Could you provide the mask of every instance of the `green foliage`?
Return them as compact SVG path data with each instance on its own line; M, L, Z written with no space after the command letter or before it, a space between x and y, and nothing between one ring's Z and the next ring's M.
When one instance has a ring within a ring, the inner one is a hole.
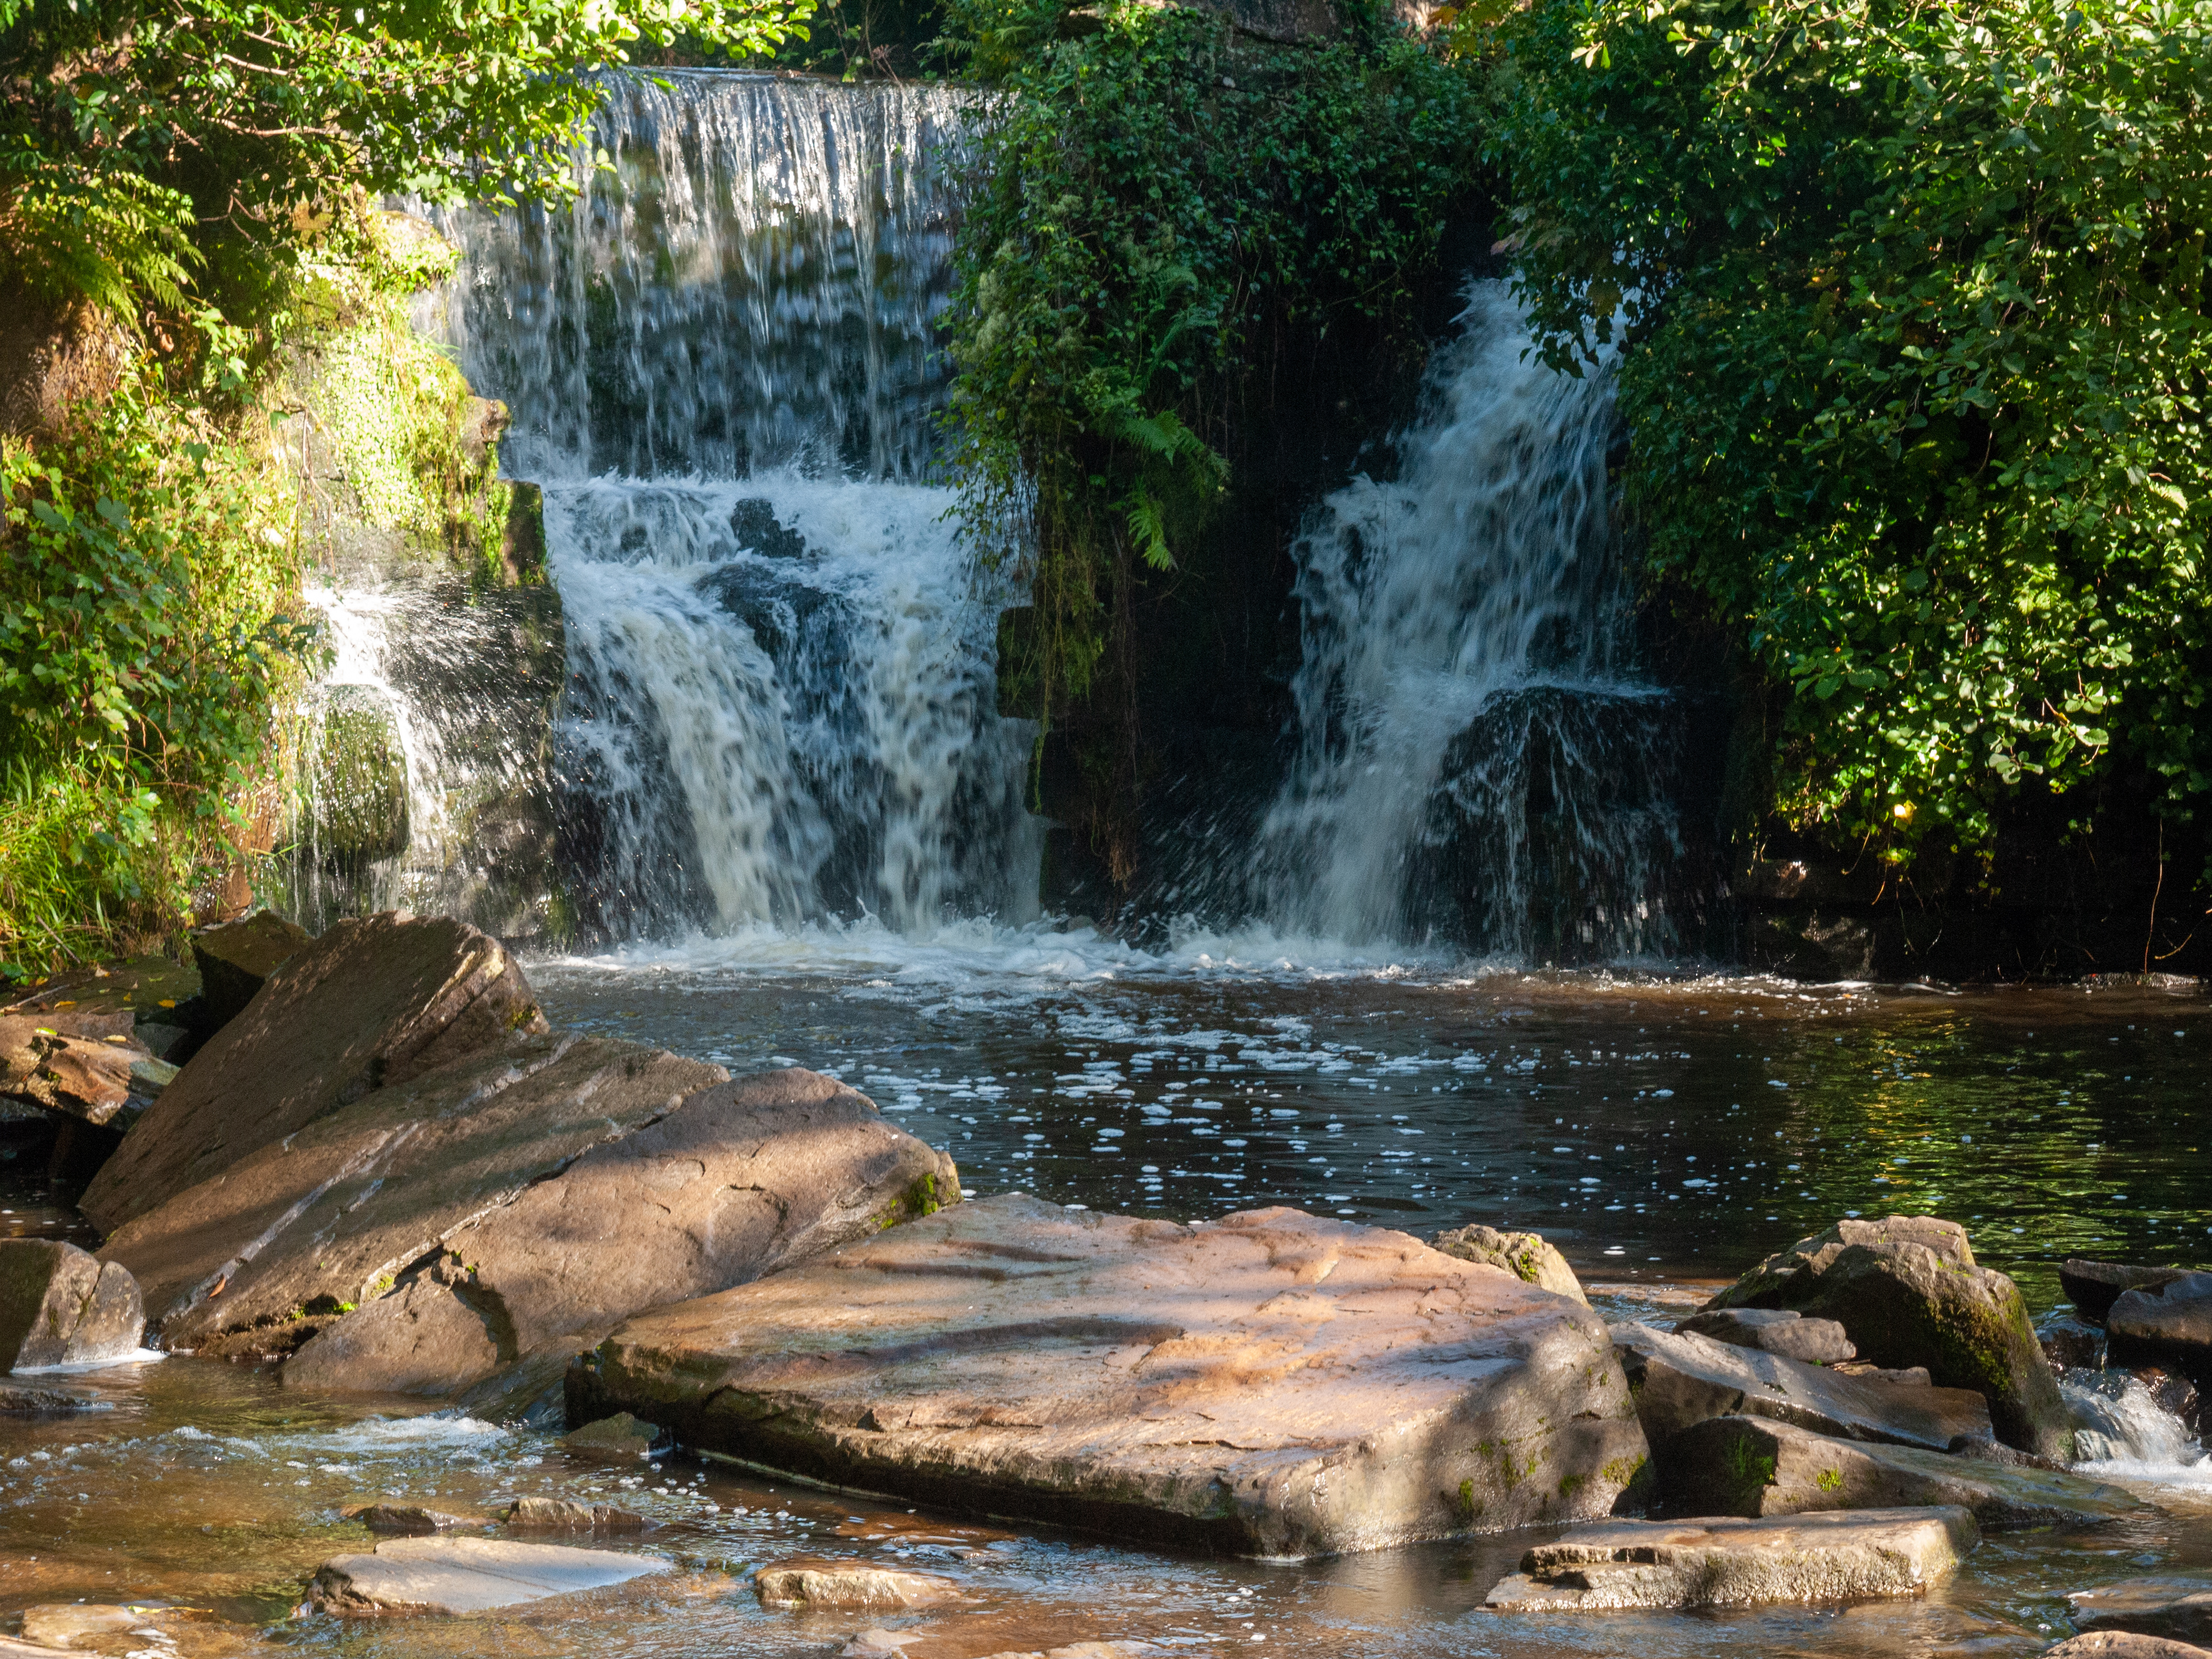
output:
M1617 348L1620 404L1632 432L1630 494L1655 573L1714 611L1783 697L1778 803L1793 820L1860 838L1902 860L1925 836L1985 849L1998 805L2027 777L2062 792L2095 778L2118 751L2162 781L2165 811L2185 817L2212 781L2204 538L2212 514L2202 405L2212 360L2203 254L2212 198L2204 88L2212 80L2212 8L2197 0L1980 0L1944 9L1881 0L1547 0L1507 27L1506 111L1492 143L1519 201L1523 289L1552 360L1573 371Z
M985 562L1016 570L1031 591L1034 622L1019 631L1022 659L1004 665L1013 696L1043 717L1090 696L1133 583L1188 558L1231 478L1222 438L1246 376L1276 331L1294 326L1317 337L1342 317L1405 314L1411 290L1433 266L1446 205L1470 180L1476 111L1473 76L1358 14L1343 40L1291 48L1252 42L1212 14L1114 0L1081 14L1054 0L969 0L952 8L949 27L968 61L996 90L976 114L977 187L958 235L951 350L957 372L951 410L966 528Z

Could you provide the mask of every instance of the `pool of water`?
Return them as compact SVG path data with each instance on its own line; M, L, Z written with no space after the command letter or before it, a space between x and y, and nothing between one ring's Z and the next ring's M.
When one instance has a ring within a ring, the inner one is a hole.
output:
M2212 1030L2201 994L2145 986L1971 993L1653 975L1535 975L1250 941L1197 940L1156 957L1078 933L973 931L920 945L861 933L728 940L530 964L554 1022L659 1044L743 1069L797 1062L845 1077L916 1134L953 1150L971 1193L1025 1189L1060 1202L1192 1218L1279 1202L1423 1233L1474 1220L1536 1228L1560 1243L1609 1317L1673 1317L1762 1255L1849 1212L1935 1212L1966 1222L1982 1259L2019 1277L2039 1313L2056 1301L2055 1264L2070 1253L2197 1262L2212 1256L2212 1188L2200 1129ZM139 1653L631 1655L661 1659L836 1654L865 1626L890 1626L912 1659L965 1659L1090 1638L1145 1638L1197 1655L1267 1652L1353 1656L2030 1656L2065 1632L2063 1592L2152 1571L2212 1571L2212 1470L2181 1455L2106 1469L2151 1500L2138 1517L2110 1528L1991 1537L1958 1575L1912 1603L1505 1621L1480 1605L1532 1540L1525 1534L1291 1565L1191 1559L795 1486L707 1460L611 1466L564 1451L552 1437L426 1412L420 1401L315 1396L253 1368L179 1358L79 1377L106 1408L71 1419L0 1421L0 1632L27 1604L79 1600L158 1603ZM298 1610L315 1566L370 1542L345 1510L380 1498L485 1514L526 1492L583 1494L643 1510L659 1524L635 1545L672 1570L624 1589L495 1620L342 1622ZM746 1565L799 1552L865 1555L947 1575L960 1598L927 1613L870 1618L763 1610L742 1577ZM0 1136L0 1232L83 1234L63 1195L47 1193L28 1130Z

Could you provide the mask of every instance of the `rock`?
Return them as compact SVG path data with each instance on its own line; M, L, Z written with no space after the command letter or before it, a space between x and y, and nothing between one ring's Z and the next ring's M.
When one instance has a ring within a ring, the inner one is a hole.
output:
M508 1528L520 1530L602 1531L612 1533L642 1533L650 1524L645 1516L611 1505L527 1495L515 1501L504 1518Z
M2082 1632L2114 1631L2200 1644L2212 1643L2212 1580L2162 1576L2130 1579L2069 1595L2074 1621Z
M306 849L325 863L356 866L395 857L405 851L410 841L410 772L396 708L391 695L381 687L364 684L334 684L321 688L303 762L306 784Z
M1681 1607L1920 1595L1979 1542L1974 1522L1964 1508L1857 1510L1776 1520L1720 1520L1668 1522L1613 1521L1573 1528L1553 1543L1536 1546L1522 1559L1520 1573L1500 1581L1486 1601L1490 1610L1513 1613Z
M1834 1510L1954 1505L1969 1510L1984 1532L2101 1522L2141 1513L2143 1507L2130 1492L2066 1474L1956 1457L1915 1448L1840 1440L1778 1422L1731 1416L1695 1425L1655 1448L1654 1457L1666 1515L1764 1517Z
M1934 1386L1931 1376L1927 1367L1885 1368L1855 1361L1832 1363L1826 1368L1839 1376L1867 1378L1907 1387L1927 1388Z
M944 1577L885 1567L862 1561L803 1558L763 1565L756 1573L753 1586L764 1606L840 1607L909 1607L927 1605L957 1593L955 1583Z
M2004 1275L1975 1265L1964 1228L1936 1218L1891 1216L1878 1221L1847 1219L1767 1259L1708 1306L1786 1308L1841 1323L1864 1361L1881 1367L1926 1366L1940 1388L1975 1389L1987 1398L1997 1438L2022 1449L2058 1458L2070 1457L2072 1432L2069 1417L2016 1286Z
M1745 1308L1705 1310L1677 1323L1675 1330L1705 1336L1726 1344L1760 1350L1808 1364L1828 1364L1855 1360L1856 1352L1841 1325L1826 1319L1808 1319L1793 1310Z
M1565 1296L1587 1306L1587 1298L1578 1279L1557 1249L1534 1232L1504 1232L1478 1224L1438 1234L1432 1246L1447 1255L1504 1268L1525 1283Z
M2119 1297L2128 1290L2157 1290L2184 1273L2182 1268L2135 1266L2069 1258L2059 1269L2060 1285L2078 1312L2087 1320L2102 1322Z
M0 1016L0 1094L98 1126L106 1125L124 1109L133 1090L133 1066L152 1060L149 1051L133 1036L134 1018L128 1012L63 1011Z
M141 1273L149 1310L170 1347L201 1348L228 1333L267 1332L266 1353L289 1351L282 1330L296 1312L338 1314L350 1303L362 1306L314 1339L351 1323L356 1334L331 1342L354 1364L345 1384L358 1390L392 1389L466 1334L463 1316L472 1309L490 1345L474 1350L487 1368L519 1358L498 1322L506 1317L444 1242L568 1169L599 1143L666 1116L685 1097L724 1079L721 1069L618 1041L534 1035L388 1086L321 1116L120 1228L102 1252ZM158 1111L240 1026L260 1021L295 958L242 1019L226 1028L194 1061ZM341 1357L310 1360L301 1372L337 1376ZM445 1390L477 1379L465 1373L444 1379ZM152 1112L125 1146L155 1122Z
M623 1458L646 1458L657 1447L669 1443L665 1430L624 1412L592 1420L563 1436L561 1443L566 1449Z
M271 973L313 940L306 930L264 908L246 917L200 931L192 937L193 957L200 973L207 1017L216 1025L226 1024L245 1009Z
M2127 1366L2148 1364L2171 1365L2201 1381L2212 1380L2212 1272L2184 1273L2158 1286L2127 1290L2116 1298L2106 1316L2110 1363Z
M137 1041L147 1048L155 1060L180 1066L185 1057L180 1051L193 1040L191 1032L183 1025L141 1020L136 1024L134 1034Z
M411 1613L457 1616L614 1585L667 1569L667 1562L648 1557L566 1547L469 1538L401 1538L379 1544L374 1553L337 1557L319 1570L309 1588L310 1601L319 1611L349 1617Z
M88 1396L61 1389L28 1386L0 1380L0 1416L62 1416L113 1409L112 1405Z
M1399 1235L1273 1208L1199 1227L1066 1210L1018 1194L963 1204L743 1287L633 1318L568 1373L571 1415L624 1407L671 1425L683 1441L835 1484L1166 1543L1279 1557L1331 1553L1605 1513L1641 1466L1646 1448L1601 1325L1584 1307Z
M1748 1415L1843 1438L1947 1450L1960 1436L1989 1437L1991 1425L1985 1401L1971 1391L1905 1385L1881 1379L1848 1376L1765 1352L1729 1346L1695 1334L1664 1332L1646 1325L1613 1326L1613 1346L1622 1360L1646 1435L1654 1447L1698 1423L1722 1416Z
M129 1357L139 1348L144 1326L139 1288L125 1268L101 1262L77 1247L57 1241L13 1239L0 1242L0 1369L13 1370L92 1363Z
M2072 1638L2045 1650L2042 1659L2212 1659L2212 1650L2159 1638L2120 1632L2097 1632Z
M2046 1316L2037 1326L2039 1340L2055 1373L2061 1376L2075 1370L2096 1371L2104 1369L2107 1337L2102 1326L2071 1314L2057 1313Z
M514 1032L543 1032L545 1024L521 969L497 941L458 922L386 913L335 925L272 974L250 1009L216 1031L136 1125L80 1200L80 1207L106 1234L380 1088L393 1085L499 1044Z
M818 1073L790 1068L688 1093L665 1116L586 1152L549 1177L442 1236L447 1261L466 1268L438 1273L443 1287L421 1285L364 1305L302 1347L286 1372L303 1382L448 1393L456 1376L473 1382L522 1357L587 1348L631 1312L721 1290L958 1199L957 1172L951 1160L887 1121L867 1097ZM499 1352L489 1364L459 1364L489 1343Z
M479 1527L487 1524L482 1517L465 1517L414 1505L380 1501L344 1510L344 1516L380 1534L407 1536L430 1535L459 1528Z
M87 1638L122 1635L145 1629L148 1621L145 1611L121 1606L76 1603L34 1605L23 1609L21 1632L26 1642L42 1648L68 1650L83 1645Z

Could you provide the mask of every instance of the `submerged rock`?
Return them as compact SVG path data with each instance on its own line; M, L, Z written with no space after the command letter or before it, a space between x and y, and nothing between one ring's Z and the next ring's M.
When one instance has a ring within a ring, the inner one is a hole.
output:
M139 1289L128 1271L112 1263L104 1264L76 1246L56 1241L15 1239L0 1242L0 1370L87 1364L127 1357L138 1349L145 1326Z
M1760 1350L1808 1364L1830 1364L1854 1360L1857 1353L1841 1324L1825 1319L1808 1319L1793 1310L1740 1308L1705 1310L1677 1323L1676 1331L1700 1335L1729 1345Z
M1611 1327L1612 1340L1626 1369L1646 1435L1655 1447L1699 1423L1720 1417L1744 1415L1786 1423L1821 1435L1946 1450L1961 1438L1990 1437L1991 1430L1988 1405L1978 1393L1901 1383L1884 1378L1847 1376L1765 1352L1724 1344L1695 1334L1664 1332L1645 1325Z
M866 1561L800 1558L763 1565L755 1573L754 1588L763 1605L781 1607L908 1607L928 1605L957 1593L954 1582L940 1576L886 1567Z
M2084 1632L2115 1631L2200 1644L2212 1641L2212 1580L2172 1576L2137 1577L2069 1595L2074 1622Z
M148 1626L148 1610L126 1606L76 1603L34 1605L23 1609L21 1632L25 1641L40 1648L66 1650L88 1645L88 1639L144 1632Z
M2111 1361L2124 1365L2173 1365L2199 1380L2212 1380L2212 1272L2182 1273L2158 1285L2130 1289L2115 1299L2106 1316Z
M2159 1638L2120 1632L2097 1632L2072 1638L2045 1650L2041 1659L2212 1659L2212 1650Z
M381 1501L344 1510L345 1518L360 1523L373 1532L403 1536L425 1536L460 1528L477 1528L489 1524L483 1517L461 1516L416 1505Z
M310 1601L319 1611L347 1617L409 1613L458 1616L611 1586L667 1570L669 1563L650 1557L568 1547L469 1538L402 1538L379 1544L374 1553L337 1557L319 1569L309 1587Z
M1967 1509L1984 1532L2106 1522L2142 1512L2144 1505L2124 1490L2066 1474L1876 1443L1851 1443L1770 1420L1728 1416L1697 1425L1655 1448L1654 1457L1665 1512L1675 1516L1771 1516L1838 1510L1951 1504Z
M111 1403L68 1390L12 1383L0 1378L0 1416L60 1416L112 1410Z
M1864 1510L1774 1520L1722 1520L1666 1522L1613 1521L1571 1529L1556 1541L1530 1549L1516 1574L1499 1582L1485 1601L1492 1611L1510 1613L1685 1607L1917 1595L1953 1569L1979 1541L1973 1518L1961 1507Z
M623 1411L591 1421L562 1437L561 1444L567 1449L593 1455L629 1459L643 1459L668 1438L661 1428Z
M641 1533L651 1524L645 1516L611 1505L527 1495L517 1500L507 1511L504 1522L510 1529L550 1531L595 1531L627 1534Z
M1864 1362L1883 1368L1926 1367L1939 1387L1975 1389L1987 1399L1996 1437L2022 1449L2062 1459L2072 1455L2072 1430L2053 1372L2038 1342L2019 1291L2007 1276L1976 1265L1963 1226L1936 1218L1891 1216L1877 1221L1847 1219L1767 1259L1708 1305L1713 1308L1784 1308L1841 1323Z
M569 1372L571 1413L626 1407L671 1425L683 1440L819 1480L1136 1538L1263 1555L1310 1555L1606 1513L1643 1463L1645 1446L1603 1328L1588 1310L1494 1270L1449 1258L1407 1237L1273 1208L1199 1227L1069 1211L1018 1194L969 1202L742 1288L637 1316Z
M132 1128L80 1200L80 1207L106 1234L364 1097L507 1042L511 1035L546 1030L522 969L496 941L458 921L386 913L337 924L275 970L250 1008L212 1036Z
M2155 1290L2183 1274L2185 1268L2146 1267L2069 1258L2059 1269L2060 1285L2078 1312L2087 1320L2103 1322L2112 1305L2124 1292L2136 1289Z
M270 975L313 940L313 936L294 923L266 909L198 933L192 938L193 958L199 971L206 1016L211 1026L224 1025L244 1011Z
M1526 1283L1565 1296L1587 1306L1587 1298L1577 1278L1559 1251L1537 1233L1502 1231L1480 1224L1439 1233L1432 1248L1458 1259L1499 1267Z

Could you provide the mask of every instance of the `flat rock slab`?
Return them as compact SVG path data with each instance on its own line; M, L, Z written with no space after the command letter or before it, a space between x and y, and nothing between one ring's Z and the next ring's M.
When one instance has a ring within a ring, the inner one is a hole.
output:
M1856 1360L1857 1352L1841 1325L1829 1320L1805 1317L1793 1310L1746 1308L1707 1310L1677 1323L1676 1331L1705 1336L1726 1344L1760 1350L1808 1364L1829 1364Z
M2143 1504L2129 1492L2063 1472L1956 1456L1909 1447L1842 1440L1771 1420L1726 1416L1694 1425L1657 1446L1654 1457L1665 1512L1677 1516L1764 1517L1837 1510L1940 1505L1966 1507L1983 1532L2094 1524L2143 1513Z
M0 1015L0 1095L100 1127L112 1121L130 1102L135 1085L134 1066L152 1060L151 1051L136 1039L134 1018L129 1012L68 1009L43 1013Z
M1528 1551L1520 1572L1500 1582L1486 1600L1489 1609L1508 1613L1603 1611L1630 1608L1676 1608L1773 1602L1818 1602L1923 1595L1929 1584L1950 1571L1979 1541L1973 1519L1963 1508L1859 1510L1778 1520L1696 1520L1674 1523L1618 1520L1574 1528L1555 1541Z
M21 1634L26 1643L48 1650L84 1648L98 1638L137 1634L150 1637L158 1634L149 1626L155 1610L119 1605L70 1603L33 1605L22 1610ZM162 1635L159 1645L167 1646L171 1639Z
M94 1363L128 1357L138 1350L145 1323L139 1287L127 1270L113 1263L103 1264L84 1250L59 1241L0 1240L0 1370Z
M1655 1447L1696 1423L1723 1416L1747 1415L1788 1423L1818 1434L1945 1450L1960 1438L1989 1440L1992 1433L1987 1403L1978 1393L1914 1385L1875 1376L1851 1376L1765 1352L1723 1343L1703 1336L1632 1324L1612 1327L1612 1338L1626 1370L1646 1434Z
M526 977L499 942L459 921L386 914L338 923L274 971L246 1012L216 1031L139 1120L79 1200L84 1213L106 1234L368 1094L499 1043L514 1033L546 1029Z
M2046 1650L2040 1659L2212 1659L2212 1650L2169 1639L2122 1632L2097 1632L2075 1637Z
M558 1546L468 1538L403 1538L380 1544L374 1553L337 1557L317 1571L309 1595L317 1609L349 1617L412 1613L454 1616L479 1613L556 1596L606 1588L667 1570L668 1563L651 1557Z
M2074 1621L2081 1630L2126 1632L2198 1644L2212 1644L2212 1580L2160 1575L2132 1579L2069 1595Z
M801 1558L766 1565L756 1571L754 1590L764 1606L831 1607L912 1607L933 1604L958 1593L954 1582L941 1576L887 1567L865 1561Z
M1066 1210L1018 1194L963 1204L744 1287L639 1316L569 1371L572 1413L625 1408L672 1428L682 1441L800 1475L955 1508L1040 1519L1137 1539L1266 1556L1307 1556L1607 1513L1647 1451L1605 1329L1589 1310L1498 1269L1449 1257L1407 1236L1273 1208L1196 1227Z

